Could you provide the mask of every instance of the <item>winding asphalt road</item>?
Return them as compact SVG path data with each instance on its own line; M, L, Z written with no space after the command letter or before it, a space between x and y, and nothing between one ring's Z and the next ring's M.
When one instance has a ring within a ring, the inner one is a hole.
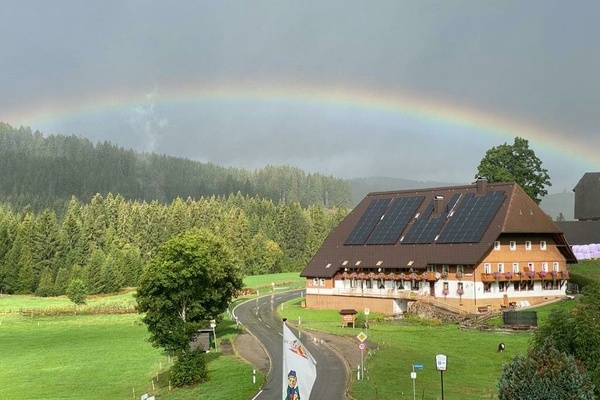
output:
M300 297L302 290L296 290L264 296L244 303L236 307L233 312L243 326L260 341L269 355L271 362L271 368L266 382L260 392L255 396L253 400L282 400L283 384L282 358L283 354L283 340L282 336L283 322L277 313L277 307L281 304L294 298ZM291 330L305 346L317 362L317 378L312 390L310 400L342 400L346 399L345 391L348 375L344 361L328 347L319 341L313 341L290 326Z

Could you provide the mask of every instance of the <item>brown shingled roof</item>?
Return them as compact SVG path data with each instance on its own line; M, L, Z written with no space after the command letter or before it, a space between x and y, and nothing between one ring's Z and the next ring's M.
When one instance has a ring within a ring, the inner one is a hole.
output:
M424 269L429 264L454 264L475 265L481 261L502 233L548 234L553 236L556 242L562 245L563 254L571 261L575 259L559 228L516 183L503 183L489 184L483 180L471 185L385 192L370 192L329 235L321 247L302 272L301 277L332 277L342 268L403 268ZM407 244L407 238L413 229L430 232L431 240L417 240ZM398 223L394 226L391 205L410 202L416 206L396 213ZM481 200L485 196L496 199L493 206L481 206L472 202ZM427 221L418 221L425 218L440 218L436 227L422 228ZM376 234L383 231L387 232L388 243ZM378 215L375 199L381 199L378 204L385 204ZM478 220L486 221L480 225L475 224ZM357 232L362 233L366 239L361 239ZM441 204L443 208L442 215L438 209ZM381 229L380 225L386 225L387 230ZM417 228L417 222L421 222L421 228ZM369 212L374 216L368 217Z

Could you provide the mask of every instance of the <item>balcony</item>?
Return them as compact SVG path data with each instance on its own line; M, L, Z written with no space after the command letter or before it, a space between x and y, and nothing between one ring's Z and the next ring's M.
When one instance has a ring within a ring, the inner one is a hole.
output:
M481 273L480 276L481 281L486 283L501 281L505 282L508 281L515 281L532 280L537 281L560 280L564 280L569 279L569 274L567 270L562 271L532 271L517 273L509 272L501 273L497 272L491 273Z

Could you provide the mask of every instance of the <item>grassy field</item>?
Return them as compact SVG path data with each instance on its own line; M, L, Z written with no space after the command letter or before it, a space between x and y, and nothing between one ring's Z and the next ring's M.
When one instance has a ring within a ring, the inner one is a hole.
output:
M310 329L348 336L354 338L362 331L368 335L369 350L365 355L366 372L363 380L356 380L357 366L351 366L354 370L350 392L355 399L413 399L412 365L421 363L425 368L416 371L415 393L419 399L441 399L441 373L435 369L435 354L445 354L448 358L448 370L443 373L445 399L493 399L497 393L497 383L502 371L502 365L509 362L517 355L527 353L531 331L524 331L461 329L455 324L418 323L399 320L390 322L371 313L369 320L369 329L351 328L341 328L340 317L337 311L322 311L308 310L301 307L301 300L296 299L285 304L279 312L293 324L297 324L300 317L302 329ZM556 302L537 309L539 322L543 323L552 309L573 307L577 300ZM499 342L505 343L507 349L502 353L496 352ZM496 321L491 321L495 325L501 325ZM364 320L364 314L358 317Z
M93 314L101 309L115 310L133 301L132 292L112 296L90 299L85 307L75 307L65 298L39 298L27 296L0 296L0 341L2 348L0 355L0 399L22 400L41 399L71 399L75 400L98 399L139 399L143 393L157 394L162 399L248 399L256 392L263 378L259 373L256 385L252 381L252 366L233 355L212 354L213 360L209 365L211 382L189 389L170 391L167 372L171 360L162 350L153 348L147 340L148 333L138 314ZM234 337L237 331L233 323L226 321L217 328L217 336L221 339ZM33 316L19 314L23 308L34 312ZM71 315L64 315L65 311L73 311Z
M259 290L263 289L270 290L276 289L277 290L281 290L299 288L305 288L305 278L301 278L298 272L288 272L290 273L273 274L252 276L244 278L244 286Z

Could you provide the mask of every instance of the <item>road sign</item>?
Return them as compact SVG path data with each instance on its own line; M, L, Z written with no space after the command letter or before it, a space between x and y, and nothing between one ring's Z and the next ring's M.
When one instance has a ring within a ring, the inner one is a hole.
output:
M417 373L415 372L411 372L411 379L416 379L417 375Z
M422 370L424 368L423 364L414 364L413 367L415 369Z
M366 346L364 342L361 342L358 346L358 347L360 351L364 351L366 348Z
M445 371L447 368L447 359L446 355L442 354L440 354L435 356L436 362L436 369L440 371Z
M364 342L367 338L367 336L364 332L360 332L357 336L357 337L360 342Z
M370 309L368 308L364 308L364 313L365 315L369 315L370 311Z

